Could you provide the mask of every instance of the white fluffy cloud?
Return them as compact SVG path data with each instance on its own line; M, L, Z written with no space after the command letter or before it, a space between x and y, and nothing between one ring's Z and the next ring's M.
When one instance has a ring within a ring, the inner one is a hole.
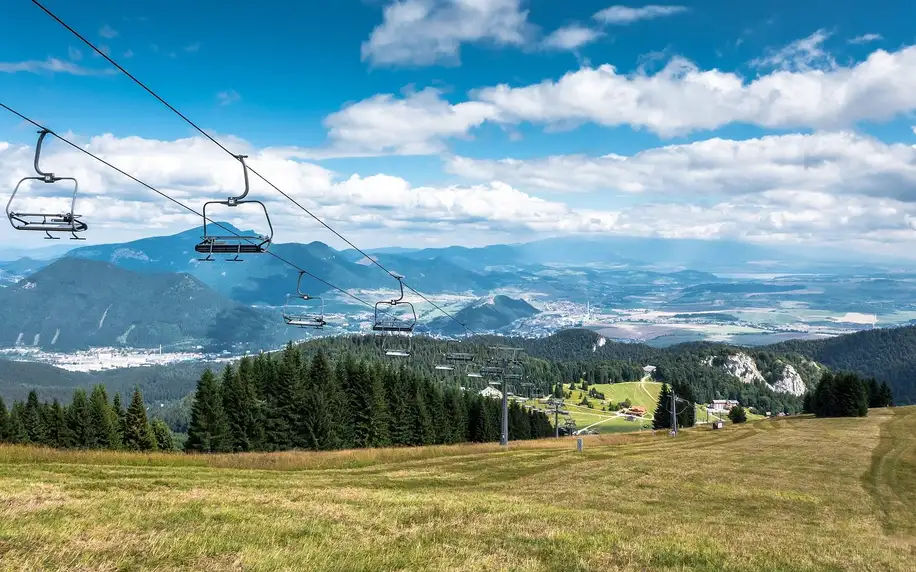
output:
M382 174L342 178L323 167L291 159L283 149L254 149L241 140L228 138L228 147L249 155L249 163L308 208L344 232L365 233L376 229L375 241L381 241L377 233L406 233L416 240L438 236L453 242L460 228L466 240L477 231L502 238L536 233L611 232L617 215L613 212L581 212L560 202L543 200L497 181L476 185L441 187L415 187L403 178ZM105 135L82 141L83 147L197 210L207 201L241 193L242 175L239 164L202 137L159 142L135 137L123 138ZM81 153L51 140L42 158L42 167L61 176L75 176L81 183L76 211L87 221L94 241L148 235L152 231L179 230L201 223L197 217ZM260 199L269 206L278 241L315 240L334 241L307 216L252 175L250 198ZM55 185L38 184L24 188L13 209L69 212L68 189L63 182ZM21 177L31 175L32 148L0 143L0 186L11 189ZM259 229L265 226L255 210L214 208L213 218L227 220L240 227ZM0 238L11 239L12 231L7 227L0 231Z
M688 11L687 7L675 5L647 5L642 7L636 8L619 5L613 5L594 14L594 18L602 23L616 25L627 25L642 20L647 20L679 14Z
M916 147L902 144L887 144L873 138L848 132L810 134L775 135L739 141L716 138L695 143L650 149L631 156L610 155L594 158L582 156L556 156L535 160L480 160L458 157L447 159L447 170L472 180L501 180L521 187L566 192L612 191L647 194L654 197L673 196L681 200L699 196L760 194L766 192L801 191L818 194L810 196L861 195L916 203Z
M730 123L742 122L769 128L791 128L804 127L827 128L845 126L864 120L884 120L916 109L916 47L908 47L892 54L879 49L858 65L830 70L776 71L747 83L738 74L713 70L704 71L684 58L674 58L656 75L636 74L631 76L621 75L610 65L581 69L556 80L519 88L502 85L477 91L475 99L493 105L502 121L527 121L546 124L573 121L588 121L608 126L629 125L646 128L663 136L682 134L704 129L714 129Z
M821 41L816 34L793 47L791 52L770 54L771 65L781 60L796 70L778 69L749 81L734 72L702 70L689 60L676 56L654 75L638 71L629 75L619 73L614 66L585 67L556 79L521 87L499 85L473 91L466 102L448 103L438 91L428 90L409 96L378 95L351 105L327 118L332 144L338 148L367 148L365 142L384 141L384 145L371 144L380 153L416 153L440 151L443 138L463 136L486 121L511 125L526 122L548 126L590 122L606 126L631 125L666 137L713 129L734 123L746 123L766 128L789 129L794 128L843 129L864 121L884 121L916 110L916 45L891 52L876 50L866 60L850 65L811 69L819 61L825 61L818 51Z
M531 29L527 21L527 11L521 9L521 0L394 0L384 8L383 22L373 30L370 37L362 46L362 59L370 61L373 65L428 65L440 62L455 63L459 61L460 46L465 43L488 42L499 45L523 45Z
M572 51L597 40L602 34L601 32L585 27L578 25L572 25L560 28L551 33L543 42L544 47L551 49L564 50Z
M304 158L343 155L403 154L408 155L437 153L445 148L443 139L450 137L466 137L469 131L494 116L491 105L474 102L468 102L452 105L443 100L439 91L429 88L400 98L390 95L378 95L351 105L330 116L324 121L329 130L330 149L303 154Z

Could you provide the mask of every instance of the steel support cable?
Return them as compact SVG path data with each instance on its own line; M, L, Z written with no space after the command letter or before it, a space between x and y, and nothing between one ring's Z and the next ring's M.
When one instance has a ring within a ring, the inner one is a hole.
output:
M46 130L57 139L112 169L124 176L154 192L191 213L203 218L202 213L174 198L164 192L141 180L100 157L74 143L5 104L0 101L0 107L42 130ZM364 300L342 288L331 283L318 276L311 273L285 258L267 249L264 253L268 254L295 269L331 288L338 291L363 304L370 308L375 308L374 304ZM243 238L235 231L207 217L207 221L239 238ZM249 242L253 243L252 239L245 239Z
M61 19L37 0L31 0L34 4L99 55L105 59L121 72L200 133L232 157L238 156L230 150L151 89L89 40ZM374 258L361 249L324 221L249 165L247 169L321 225L393 278L397 279L395 273L389 270ZM413 287L402 281L404 286L440 312L461 326L468 334L479 335L448 312Z

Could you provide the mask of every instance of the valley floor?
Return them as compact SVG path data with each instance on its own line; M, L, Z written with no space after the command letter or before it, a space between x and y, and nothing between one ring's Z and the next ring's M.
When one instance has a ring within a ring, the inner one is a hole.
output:
M916 407L871 411L868 418L819 420L804 417L768 420L722 430L694 429L674 439L650 434L586 437L585 452L576 454L574 438L515 444L508 452L486 445L311 454L293 453L201 457L95 452L64 452L0 446L0 570L469 570L628 570L794 570L912 570L916 555Z

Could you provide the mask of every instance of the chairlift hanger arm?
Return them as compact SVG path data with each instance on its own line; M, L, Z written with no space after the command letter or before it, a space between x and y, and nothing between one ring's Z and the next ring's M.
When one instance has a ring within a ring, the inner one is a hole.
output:
M233 155L241 164L243 169L243 174L245 187L243 192L241 195L234 197L230 197L226 200L229 206L234 206L241 201L248 195L250 186L249 185L248 167L245 161L246 155Z
M38 131L39 135L36 145L34 160L34 170L47 182L54 182L56 178L53 173L48 172L44 172L41 170L39 165L41 152L44 139L51 131L47 129L42 129Z

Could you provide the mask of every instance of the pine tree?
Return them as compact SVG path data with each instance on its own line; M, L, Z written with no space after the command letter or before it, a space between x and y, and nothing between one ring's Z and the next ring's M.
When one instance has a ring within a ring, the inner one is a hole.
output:
M58 448L67 448L72 442L72 437L70 434L65 409L56 398L54 399L50 409L48 428L48 436L51 446Z
M509 435L511 440L526 440L531 438L531 427L530 422L525 410L516 402L513 401L509 408L509 421L510 431Z
M478 397L484 403L484 420L485 442L493 442L500 440L501 430L501 423L502 415L501 400L490 398Z
M118 442L117 421L117 416L114 412L109 403L107 393L103 385L96 385L93 389L90 398L90 422L94 428L95 442L92 446L103 448L115 448Z
M477 398L471 400L468 417L469 421L469 433L470 441L475 442L483 442L487 441L487 432L486 413L482 399Z
M466 409L465 402L462 398L459 390L453 387L448 389L445 394L444 405L450 430L446 442L449 443L460 443L468 440L468 413Z
M304 440L304 446L314 450L328 450L338 448L341 439L342 427L338 427L336 416L337 405L336 400L340 398L331 368L323 352L318 352L311 361L308 373L305 378L301 408L299 415L301 426L299 430Z
M696 417L695 396L690 385L685 383L676 382L672 384L672 393L678 398L676 403L677 421L677 425L679 429L695 426Z
M389 435L393 445L409 445L411 441L411 427L408 421L407 393L404 381L397 371L392 368L386 368L384 375L384 382L388 401L389 421Z
M879 400L878 398L879 407L888 407L894 405L893 393L890 387L886 381L882 381L879 390Z
M438 383L432 383L424 379L422 383L424 394L424 401L430 421L432 443L440 444L447 442L449 430L443 403L444 398Z
M135 387L131 402L126 412L124 443L125 448L132 450L150 451L155 450L157 445L148 420L146 409L140 389Z
M255 448L251 434L254 422L253 417L257 404L253 393L249 393L246 383L238 372L233 369L231 365L227 365L223 373L221 386L222 392L223 407L227 421L228 434L231 451L239 452L249 451Z
M48 431L42 411L41 405L38 400L37 394L35 390L31 390L28 395L27 401L25 406L23 422L31 443L35 444L44 445L48 445Z
M269 450L288 450L301 441L296 430L300 425L299 414L301 395L299 385L301 374L301 356L299 350L288 344L278 365L268 368L269 376L265 388L265 448Z
M116 436L116 444L117 448L122 448L124 444L124 436L126 428L126 412L123 406L120 393L116 393L113 400L112 409L114 415Z
M71 439L70 446L77 448L86 448L92 446L96 439L93 426L91 424L91 413L88 399L85 390L78 388L74 392L71 404L67 409L67 421L68 433Z
M372 412L371 393L372 389L367 368L365 364L351 361L348 365L347 372L347 384L345 388L348 405L351 415L351 439L354 446L360 448L369 446L369 440Z
M433 443L435 438L435 433L432 426L432 421L428 412L424 397L425 393L419 379L415 376L411 375L407 402L408 420L410 424L410 445L425 445Z
M207 453L228 451L230 447L228 424L220 396L220 389L217 381L212 371L207 368L199 379L192 407L191 420L188 431L188 438L185 444L185 450Z
M0 396L0 442L8 441L9 429L9 414L4 401Z
M880 397L879 393L880 389L876 379L875 378L871 378L867 380L867 386L869 403L869 407L882 407L879 404Z
M671 428L671 392L667 384L663 382L653 420L653 428L657 430Z
M10 410L7 441L14 444L25 444L29 443L29 436L25 426L22 420L25 414L25 407L23 403L15 401Z
M161 419L154 419L151 424L151 430L157 445L157 449L161 451L170 451L174 450L174 442L172 433L166 423Z
M370 410L370 418L368 440L368 446L373 447L383 447L391 444L389 429L389 423L390 419L384 385L378 371L373 371L371 375L369 404Z
M868 383L854 374L828 372L822 375L811 401L813 411L817 417L830 417L863 416L867 415L869 402Z
M261 405L258 400L258 390L252 374L251 361L246 357L239 361L239 371L229 374L229 383L223 376L223 407L228 425L230 441L233 451L252 451L259 448L264 437L264 431L261 419Z

